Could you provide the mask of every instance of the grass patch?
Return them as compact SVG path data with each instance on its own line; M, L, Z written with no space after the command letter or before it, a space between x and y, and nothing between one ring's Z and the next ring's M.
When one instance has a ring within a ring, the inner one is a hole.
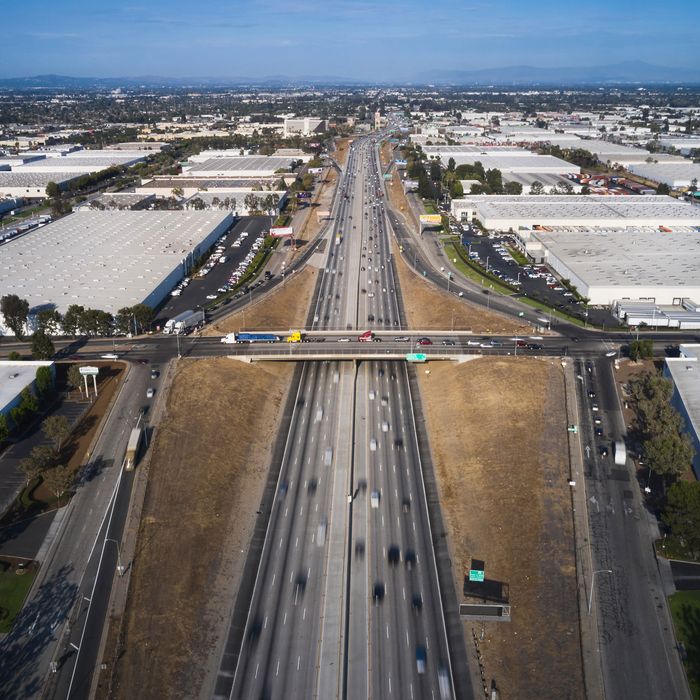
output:
M685 652L683 661L691 690L692 695L695 700L700 700L700 591L680 591L669 597L669 602L673 619L678 642L683 644Z
M423 206L426 214L429 215L434 215L438 214L437 210L432 202L423 200Z
M518 265L523 266L529 264L527 259L520 251L515 248L510 246L506 246L506 248Z
M36 575L36 571L31 568L24 569L24 573L18 575L14 566L0 572L0 633L8 633L11 629L15 619L22 607L23 603Z
M684 544L675 538L671 536L659 539L655 542L655 547L658 555L668 559L696 562L700 561L694 554L690 552Z

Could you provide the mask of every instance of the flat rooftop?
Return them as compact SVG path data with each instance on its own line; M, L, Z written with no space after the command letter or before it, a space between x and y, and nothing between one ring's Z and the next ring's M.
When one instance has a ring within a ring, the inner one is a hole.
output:
M240 156L236 157L213 158L192 165L187 171L191 174L212 174L230 172L241 172L253 174L259 173L273 173L277 170L289 168L293 158L268 156Z
M554 255L590 286L618 287L689 287L688 297L696 298L700 289L700 231L685 227L669 232L661 232L650 227L642 229L592 230L571 230L535 231L531 233L532 238L539 241Z
M613 197L605 195L471 195L464 198L465 204L471 202L477 210L481 220L488 219L511 220L521 225L526 221L546 225L548 220L568 219L574 226L579 222L599 220L603 222L618 220L620 226L624 226L624 219L645 220L645 224L665 225L675 223L685 225L700 225L700 208L667 196L635 196Z
M0 171L0 194L4 187L45 187L48 183L52 181L59 185L61 184L80 177L81 173L41 172L28 172L12 171L10 172Z
M693 179L697 179L700 183L700 164L696 164L690 161L678 162L669 163L650 163L634 164L629 166L629 170L635 174L646 178L655 182L663 182L671 186L676 186L680 187L689 185Z
M5 244L2 249L2 266L0 270L0 287L5 294L12 293L28 300L31 308L52 304L62 313L72 304L80 304L113 313L124 307L140 303L154 291L190 252L194 250L218 225L232 220L231 213L214 211L79 211Z
M118 151L114 151L115 156L89 157L75 157L71 155L58 158L45 158L13 167L13 172L95 172L116 165L130 165L144 159L146 154L135 155L123 155Z
M10 361L0 360L0 410L7 406L23 389L31 384L36 377L36 372L39 366L51 366L55 363L51 361Z

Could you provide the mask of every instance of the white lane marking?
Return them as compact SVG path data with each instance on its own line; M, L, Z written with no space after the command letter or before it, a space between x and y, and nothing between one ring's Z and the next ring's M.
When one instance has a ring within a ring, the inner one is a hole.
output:
M389 673L388 682L388 686L389 692L391 695L392 691L391 676Z
M305 620L306 614L306 608L304 608L303 611L302 620Z
M290 583L292 583L293 582L294 574L292 570L290 573Z
M297 671L299 671L300 667L300 656L299 654L297 661Z
M272 584L271 582L271 587L274 587L276 579L276 573L274 573L273 575Z
M280 539L278 548L281 548L282 546L283 540L282 536Z
M286 625L287 617L287 613L285 612L283 620L283 625Z
M409 634L407 629L406 632L406 643L408 648L410 645L409 638Z
M389 639L389 626L387 622L386 627L386 638Z
M403 596L404 602L406 599L406 594L405 587L406 586L402 587Z
M263 627L265 630L267 627L268 617L266 614Z
M413 692L413 686L411 682L409 685L410 693L411 700L414 697Z
M256 664L255 675L254 673L254 678L257 679L258 672L259 668L259 664L260 663Z
M315 511L318 512L318 509L319 505L317 502L315 506Z
M303 504L300 509L300 514L298 515L302 516L303 514L303 508L304 510Z
M286 507L285 510L284 516L286 519L288 512L288 507Z
M382 521L382 527L385 527L384 518L383 514L381 519Z
M276 674L274 675L278 676L279 672L280 663L280 659L278 657L276 668Z
M299 547L298 546L298 538L299 540L298 536L295 541L295 548Z
M426 645L426 650L429 650L430 648L429 640L427 636L425 637Z

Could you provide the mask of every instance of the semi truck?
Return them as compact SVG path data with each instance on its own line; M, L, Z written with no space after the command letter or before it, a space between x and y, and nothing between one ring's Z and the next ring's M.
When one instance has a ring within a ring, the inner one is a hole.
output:
M266 333L244 333L230 333L223 337L222 336L221 342L226 344L245 343L272 343L279 342L280 338L274 334Z
M163 334L185 334L201 323L204 324L204 310L197 311L187 310L167 321L163 329Z
M616 440L613 445L614 453L614 461L615 465L622 466L626 465L626 449L625 444L623 440Z
M374 333L370 330L368 330L360 335L358 338L359 343L360 342L372 342L374 338Z
M306 334L300 331L291 331L289 336L285 337L285 341L289 343L297 343L306 342L307 340Z
M137 427L132 429L129 439L126 452L125 461L125 470L129 471L133 470L138 457L138 454L141 442L142 434L142 429Z

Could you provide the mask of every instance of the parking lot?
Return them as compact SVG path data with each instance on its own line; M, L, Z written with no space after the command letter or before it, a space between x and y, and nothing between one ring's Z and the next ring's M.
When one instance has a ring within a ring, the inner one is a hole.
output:
M588 319L593 324L604 326L618 326L618 322L607 309L588 308L577 298L575 294L567 289L545 265L519 265L507 249L516 248L509 234L492 233L486 236L475 227L465 224L452 229L454 233L459 233L462 244L472 260L522 294L569 314Z
M162 326L165 321L187 310L196 310L207 305L221 293L217 291L229 284L233 274L250 253L254 253L254 243L270 225L270 217L263 216L241 217L225 235L220 244L223 248L222 255L205 276L201 277L192 276L189 283L183 287L178 296L170 296L158 314L157 325ZM248 232L247 237L241 234Z

